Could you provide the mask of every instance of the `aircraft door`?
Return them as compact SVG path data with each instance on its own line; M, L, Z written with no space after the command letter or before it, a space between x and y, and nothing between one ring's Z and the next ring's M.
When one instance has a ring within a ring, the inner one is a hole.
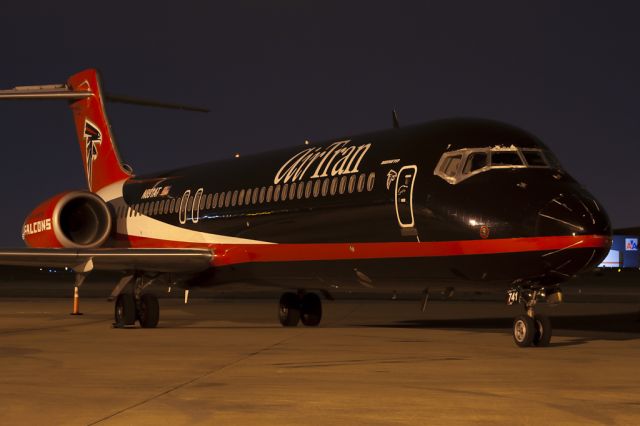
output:
M417 232L415 228L415 223L413 209L413 196L414 184L417 173L417 165L410 165L404 166L400 169L396 180L395 193L395 206L397 218L402 234L406 236L416 236Z

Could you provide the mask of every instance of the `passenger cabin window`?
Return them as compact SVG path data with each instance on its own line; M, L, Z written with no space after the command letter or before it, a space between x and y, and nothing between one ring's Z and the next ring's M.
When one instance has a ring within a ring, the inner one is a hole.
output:
M340 180L339 187L339 192L340 194L344 194L346 190L347 186L347 182L348 180L347 176L342 176Z
M362 192L365 188L366 179L366 175L365 174L361 174L358 179L357 188L358 192Z
M433 173L451 184L456 184L477 174L494 169L535 168L551 168L551 164L541 149L533 148L521 148L513 146L499 146L479 148L466 148L443 153Z
M351 175L349 179L348 187L348 191L349 193L353 193L355 189L356 181L356 175Z
M335 195L338 188L338 177L333 177L331 181L330 194L331 196Z
M375 172L371 172L369 175L367 182L367 191L369 191L369 192L373 190L375 183Z
M327 196L330 182L330 180L329 178L325 178L323 181L322 186L322 197Z
M305 190L305 194L304 194L307 199L311 197L313 187L313 183L312 181L308 181L306 184ZM317 194L316 195L317 197Z

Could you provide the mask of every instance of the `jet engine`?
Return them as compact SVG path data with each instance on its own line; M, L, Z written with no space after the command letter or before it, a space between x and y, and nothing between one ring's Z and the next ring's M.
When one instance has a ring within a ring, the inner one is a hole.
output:
M42 203L30 213L23 225L22 238L28 246L36 248L95 248L101 246L111 234L112 224L112 213L107 203L94 193L83 191L73 191L59 194Z

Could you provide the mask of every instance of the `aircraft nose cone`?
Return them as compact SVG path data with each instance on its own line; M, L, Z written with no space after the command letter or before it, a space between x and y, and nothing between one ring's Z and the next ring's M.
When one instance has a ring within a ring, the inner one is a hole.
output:
M544 206L538 213L537 228L539 235L611 235L610 223L607 214L597 201L589 195L579 194L559 194Z
M537 225L537 231L539 236L560 237L573 236L577 238L566 243L566 247L550 251L542 256L549 269L553 274L563 278L567 278L581 271L589 269L601 263L609 251L611 230L609 218L600 204L588 194L575 193L557 195L538 212ZM600 242L589 247L581 248L582 241L587 239L594 239Z

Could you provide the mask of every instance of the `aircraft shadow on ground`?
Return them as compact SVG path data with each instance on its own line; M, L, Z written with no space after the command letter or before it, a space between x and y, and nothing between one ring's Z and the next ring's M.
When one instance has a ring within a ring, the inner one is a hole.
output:
M585 332L597 332L592 340L604 339L609 340L628 340L640 338L640 314L636 312L629 313L598 315L584 315L551 317L554 333L562 334L566 331L579 331L581 336L585 336ZM502 317L503 318L477 318L455 319L429 319L403 320L388 324L367 324L363 326L370 327L416 328L467 329L493 331L497 329L510 330L514 319ZM601 333L629 333L633 336L616 335L606 336Z

